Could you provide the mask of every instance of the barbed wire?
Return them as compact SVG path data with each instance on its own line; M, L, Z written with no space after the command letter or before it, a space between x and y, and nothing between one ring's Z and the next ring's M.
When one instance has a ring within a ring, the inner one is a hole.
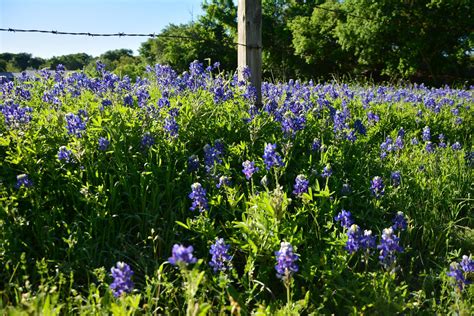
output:
M143 37L156 38L160 37L164 38L187 39L198 41L207 41L203 38L198 36L172 35L151 33L126 33L122 32L116 33L101 33L79 32L70 32L51 30L25 29L7 28L0 28L0 32L23 33L38 33L58 35L84 36L95 37ZM252 45L247 45L242 43L226 41L227 43L236 45L240 46L244 46L252 48L261 48L263 47Z

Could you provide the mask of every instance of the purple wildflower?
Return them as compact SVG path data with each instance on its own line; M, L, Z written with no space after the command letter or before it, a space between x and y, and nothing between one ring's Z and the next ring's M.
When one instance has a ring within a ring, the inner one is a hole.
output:
M18 189L21 187L23 187L28 188L33 186L33 183L29 178L27 174L19 174L21 175L17 175L17 182L15 186L16 189Z
M353 223L354 223L352 218L351 215L350 211L345 211L347 210L342 209L340 213L335 217L334 216L335 221L340 222L341 226L346 228L350 228Z
M360 245L360 241L361 235L359 226L355 224L352 224L348 229L347 234L348 238L345 249L350 253L354 253L355 252L359 249Z
M382 178L378 176L375 176L371 182L371 189L370 187L371 192L377 199L384 195L384 186Z
M257 167L255 167L255 162L247 160L242 163L243 168L242 172L243 172L247 180L251 179L252 175L260 169Z
M154 138L151 134L150 132L146 132L145 134L144 132L141 142L142 146L145 148L151 147L155 142Z
M307 192L308 190L309 181L308 181L304 175L298 175L295 180L294 188L293 193L295 195L300 195Z
M265 148L263 157L265 165L267 170L270 170L273 166L280 167L284 165L281 157L276 151L276 144L271 144L269 143L265 145Z
M376 248L380 249L380 254L379 259L383 265L387 268L392 266L395 261L395 254L398 252L402 252L403 248L399 244L399 238L393 233L393 229L391 227L383 230L381 242Z
M219 178L219 182L216 185L217 188L225 187L226 186L230 186L231 184L231 178L226 176L222 176Z
M312 151L319 151L321 148L321 141L319 139L315 138L313 141L312 146Z
M192 205L189 209L193 211L197 209L201 212L202 212L207 209L208 209L208 202L206 196L206 191L202 186L200 183L196 182L191 187L192 191L188 196L192 201Z
M434 151L434 145L431 141L427 141L425 147L426 152L431 153L435 152Z
M392 184L394 187L398 187L400 185L401 181L401 175L400 171L395 171L391 173L391 178Z
M367 250L372 248L376 248L376 240L375 236L372 235L372 231L370 230L364 230L364 234L362 235L360 235L360 239L359 244L362 249Z
M467 280L466 281L463 271L460 267L460 263L454 262L450 265L450 271L446 274L449 276L453 278L455 283L459 288L462 292L464 285L471 283Z
M211 247L209 252L212 256L212 260L208 264L213 268L214 272L220 271L224 271L228 269L231 260L231 256L227 253L231 245L226 245L223 238L218 238L215 243Z
M221 143L216 141L214 147L213 147L208 144L205 145L203 149L204 151L204 161L206 168L207 172L210 172L214 166L214 164L218 164L222 163L222 159L221 156L224 152L219 149L223 149Z
M423 129L422 136L423 141L429 141L431 137L430 128L427 126L426 125Z
M179 127L176 121L175 117L171 116L167 118L166 117L164 124L164 129L168 132L171 137L177 137L178 135L178 133Z
M407 227L407 222L405 216L403 212L399 211L393 220L393 224L392 229L395 230L405 230Z
M275 252L277 264L275 266L277 273L277 277L281 279L288 279L291 275L293 273L297 272L299 268L296 263L298 259L298 255L294 253L293 248L291 244L287 242L281 242L281 246L280 250Z
M461 144L458 142L456 142L450 147L454 150L461 150L462 148Z
M474 260L467 256L468 255L463 255L462 259L460 263L461 268L467 273L474 272Z
M131 279L131 278L134 273L131 269L129 265L123 262L117 262L116 267L111 267L111 275L114 279L113 283L110 285L111 291L112 289L114 297L119 297L125 293L129 293L133 290L134 284Z
M59 148L58 155L58 159L59 161L63 161L66 163L68 163L72 161L72 151L68 149L64 146L62 146Z
M73 135L79 138L82 137L86 128L86 125L81 115L76 115L72 113L68 113L67 115L66 113L66 122L67 126L68 134Z
M169 263L176 266L181 265L186 265L195 263L197 260L193 255L193 250L194 250L192 246L186 247L182 245L175 244L172 249L172 255L168 260Z
M110 144L110 141L106 138L104 137L100 137L98 140L98 149L102 151L108 150L107 149Z
M189 173L190 173L199 169L200 164L199 157L196 155L191 155L188 159L187 165L187 169Z
M352 190L349 184L348 183L344 183L342 186L341 190L341 194L344 196L346 196L352 192Z
M322 172L321 175L323 178L327 178L331 176L333 172L331 167L329 164L324 167Z

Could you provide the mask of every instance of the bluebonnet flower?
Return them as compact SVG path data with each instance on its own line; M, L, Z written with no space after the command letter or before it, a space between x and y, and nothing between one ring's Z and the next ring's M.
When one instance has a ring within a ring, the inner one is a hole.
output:
M222 176L219 178L219 182L216 185L217 188L220 188L226 186L230 186L231 184L231 178L226 176Z
M225 243L223 238L218 238L215 243L211 247L209 252L212 256L212 260L208 264L213 268L214 272L221 271L225 271L229 268L230 260L231 262L231 257L228 253L230 246Z
M327 178L331 176L333 172L331 167L329 164L324 167L322 172L321 175L323 178Z
M423 129L422 136L423 141L429 141L431 138L430 128L427 126L426 125Z
M445 138L444 134L439 134L438 139L439 137L439 142L438 147L442 148L446 148L447 146L445 142L444 143Z
M68 113L67 115L66 113L66 119L68 134L73 135L77 137L82 137L84 132L86 128L86 125L81 115L76 115L72 113Z
M356 141L357 137L355 133L355 130L351 130L345 135L346 139L353 143Z
M463 269L462 268L460 264L456 262L453 262L450 266L450 271L446 274L449 276L453 278L455 282L455 283L459 288L462 291L465 285L470 284L470 281L466 280Z
M371 182L371 189L370 187L371 192L377 199L384 195L384 186L382 178L378 176L375 176Z
M110 287L115 297L119 297L125 293L129 293L133 290L134 284L131 279L134 273L131 269L129 265L123 262L117 262L116 267L111 267L111 275L114 279Z
M395 261L395 256L397 252L402 252L403 248L399 244L399 239L393 232L392 226L383 230L381 242L376 248L380 249L380 254L379 259L383 265L387 268L391 267Z
M193 246L185 247L182 245L175 244L172 249L172 255L168 260L169 263L176 266L181 265L186 265L196 263L197 259L193 256Z
M96 63L96 69L98 73L102 74L105 70L105 64L103 63L99 60L97 60Z
M366 127L365 127L360 119L356 119L354 123L354 128L358 133L362 135L366 135Z
M263 157L266 168L268 170L275 166L280 167L284 165L281 157L276 151L276 144L271 144L269 143L265 145L265 148Z
M429 153L433 153L434 151L434 145L431 141L427 141L425 146L425 150Z
M368 112L367 115L367 119L368 117L369 122L373 122L377 123L380 119L380 117L376 114L372 112Z
M33 183L29 178L27 174L19 174L21 175L17 175L17 182L15 186L16 189L18 189L21 187L23 187L28 188L33 186Z
M73 159L72 155L72 151L68 149L64 146L62 146L59 148L58 155L58 159L59 161L63 161L66 163L68 163L72 161Z
M341 226L349 229L354 222L351 215L350 211L345 211L347 210L342 209L340 213L335 217L334 216L335 221L340 222Z
M32 112L32 108L28 107L21 107L17 104L16 104L11 101L7 101L4 105L0 105L0 111L4 116L6 125L12 128L17 128L24 124L25 124L31 121L31 117L30 113Z
M355 224L353 224L348 228L347 233L348 239L346 243L345 249L350 253L354 253L355 252L359 249L360 245L360 241L361 235L359 226Z
M178 125L176 121L175 117L169 116L171 117L166 118L164 124L164 129L168 132L171 137L177 137L178 135L179 126Z
M123 102L125 106L130 106L130 108L133 104L133 97L131 95L127 95L123 98Z
M462 124L462 120L463 121L461 117L456 117L455 122L456 125L458 125Z
M201 212L202 212L207 209L208 209L208 202L206 196L206 191L202 186L200 183L196 182L191 187L192 191L188 196L192 201L192 205L189 209L193 211L197 209Z
M312 146L312 151L319 151L321 148L321 141L319 139L315 138L313 141Z
M200 164L199 157L196 155L191 155L188 159L187 165L187 169L189 173L190 173L199 169Z
M400 128L397 134L397 137L399 137L403 138L405 135L405 131L403 127L401 128Z
M243 168L242 172L243 172L247 180L251 179L252 175L260 169L257 167L255 167L255 162L247 160L242 163Z
M298 195L300 195L307 192L308 190L309 181L307 180L305 176L300 174L296 177L294 187L293 194Z
M108 150L107 149L110 144L110 141L106 138L104 137L100 137L98 140L98 149L102 151Z
M155 142L154 138L151 134L150 132L145 132L147 133L144 133L141 141L141 145L146 148L151 147Z
M461 150L462 148L461 144L458 142L456 142L450 147L454 150Z
M221 158L223 151L220 150L221 146L219 142L215 142L215 146L213 147L208 144L205 145L203 149L204 151L204 161L206 168L207 172L210 172L214 166L214 164L218 164L222 163L222 158Z
M401 181L401 175L400 171L393 171L391 174L391 178L392 184L394 187L398 187L400 185Z
M393 220L393 224L392 229L395 230L405 230L407 227L407 222L405 216L403 212L399 211Z
M418 143L419 143L417 138L415 137L413 137L411 141L411 144L414 145L418 145Z
M277 272L277 277L281 279L288 279L293 273L298 272L299 267L296 262L298 261L298 255L294 253L293 248L291 244L287 242L281 242L281 246L280 250L275 252L277 264L276 264L275 268Z
M102 107L104 107L112 105L112 101L111 101L108 99L104 99L103 101L102 99L101 105L102 103Z
M404 145L403 138L401 136L397 136L396 141L395 139L395 144L394 144L396 149L401 150L403 149Z
M364 234L360 236L359 244L361 249L368 250L374 248L376 248L376 240L375 236L372 235L372 231L370 230L364 230Z
M468 255L463 255L462 259L460 263L461 268L467 273L474 272L474 260L467 256Z

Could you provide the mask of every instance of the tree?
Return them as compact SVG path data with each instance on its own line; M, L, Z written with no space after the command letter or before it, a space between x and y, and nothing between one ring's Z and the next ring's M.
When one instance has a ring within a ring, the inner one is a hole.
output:
M359 70L371 72L378 72L392 76L413 77L423 77L437 81L442 76L461 76L464 68L473 66L469 59L473 55L474 4L468 0L434 0L402 1L384 0L380 1L362 0L347 0L340 5L347 13L345 21L340 21L336 27L336 32L339 42L345 50L353 51L360 66Z

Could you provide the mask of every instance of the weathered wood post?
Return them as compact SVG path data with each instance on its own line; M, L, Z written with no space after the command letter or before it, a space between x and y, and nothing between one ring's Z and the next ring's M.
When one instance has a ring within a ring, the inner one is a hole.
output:
M256 89L257 94L256 101L257 106L261 104L262 61L262 9L261 0L239 0L238 5L238 63L239 79L243 78L242 70L247 66L249 67L251 74L251 83Z

